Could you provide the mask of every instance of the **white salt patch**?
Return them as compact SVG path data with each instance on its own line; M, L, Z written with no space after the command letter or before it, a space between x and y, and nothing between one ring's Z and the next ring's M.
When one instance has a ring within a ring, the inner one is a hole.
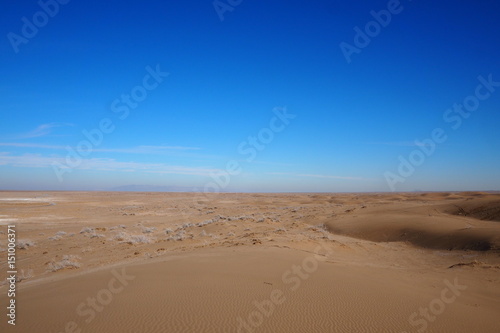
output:
M34 202L41 201L47 201L47 199L45 198L0 198L0 201L36 201Z
M19 220L16 218L7 218L1 219L0 217L0 225L6 225L10 222L13 222Z

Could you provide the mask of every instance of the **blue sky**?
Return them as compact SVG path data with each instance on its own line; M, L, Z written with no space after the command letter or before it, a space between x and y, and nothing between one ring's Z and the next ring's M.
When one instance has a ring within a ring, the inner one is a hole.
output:
M166 186L212 191L315 192L446 190L500 190L500 83L500 22L500 4L496 1L319 1L220 0L215 8L213 1L41 1L2 3L0 25L4 36L0 43L1 70L0 93L0 190L105 190L127 185ZM464 103L471 103L463 113L446 110ZM440 143L433 139L433 130L442 129ZM346 57L341 44L357 50ZM93 142L84 133L94 133ZM360 29L365 36L355 36Z

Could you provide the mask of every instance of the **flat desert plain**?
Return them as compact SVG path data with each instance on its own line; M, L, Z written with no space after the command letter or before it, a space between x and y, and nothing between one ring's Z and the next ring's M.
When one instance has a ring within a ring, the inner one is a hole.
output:
M288 194L228 194L99 192L0 192L0 269L3 280L0 288L1 332L95 332L489 332L500 333L500 194L476 192L452 193ZM16 297L8 297L11 284L7 281L8 225L16 225ZM10 299L15 299L15 326L8 323Z

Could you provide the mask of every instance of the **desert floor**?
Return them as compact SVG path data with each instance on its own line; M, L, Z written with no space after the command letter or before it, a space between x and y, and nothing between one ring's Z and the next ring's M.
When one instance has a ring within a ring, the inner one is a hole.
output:
M472 192L459 193L321 194L227 194L99 192L0 192L0 276L1 332L251 332L500 332L500 194ZM16 225L16 326L9 325L7 271L8 225Z

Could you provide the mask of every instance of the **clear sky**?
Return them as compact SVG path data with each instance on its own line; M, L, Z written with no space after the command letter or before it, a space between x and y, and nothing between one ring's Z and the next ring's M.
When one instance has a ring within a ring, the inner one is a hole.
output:
M234 0L130 1L26 0L1 3L0 24L3 36L0 43L0 189L23 190L101 190L133 185L214 191L312 192L448 190L500 190L500 2L494 0L474 1L408 1Z

